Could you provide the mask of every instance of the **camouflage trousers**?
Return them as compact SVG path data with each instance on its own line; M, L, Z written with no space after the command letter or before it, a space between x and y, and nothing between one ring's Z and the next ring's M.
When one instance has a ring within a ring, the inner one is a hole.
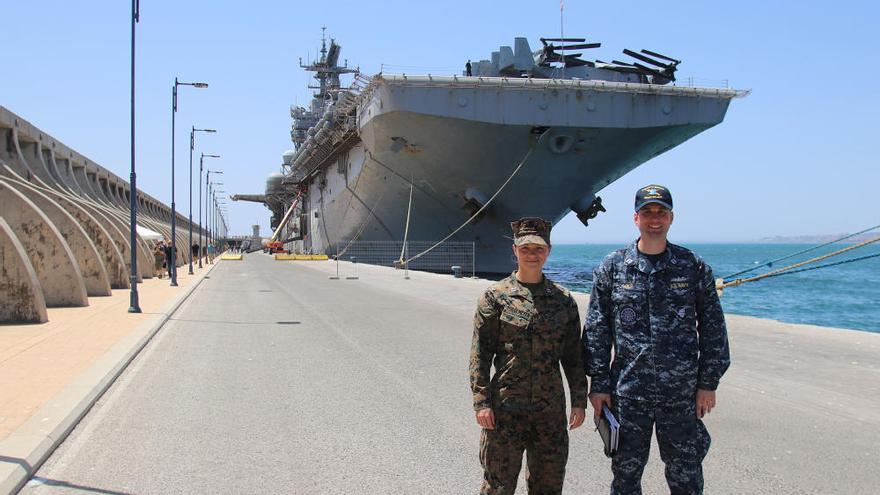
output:
M652 431L656 425L657 440L661 458L665 465L665 474L671 495L703 494L703 483L702 462L709 449L710 437L703 423L695 414L695 399L660 402L641 401L614 395L613 408L621 426L618 452L612 458L613 480L611 490L612 495L641 495L641 477L649 456Z
M483 429L480 444L480 458L484 471L484 479L480 493L484 495L511 495L515 492L524 452L527 460L526 475L529 494L560 494L562 490L568 453L568 434L565 412L519 413L500 411L495 409L496 428L492 430Z

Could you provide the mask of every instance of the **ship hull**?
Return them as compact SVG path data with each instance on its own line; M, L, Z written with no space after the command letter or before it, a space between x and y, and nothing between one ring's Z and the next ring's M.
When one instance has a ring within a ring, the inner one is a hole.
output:
M563 87L515 88L444 85L410 85L410 80L381 86L370 93L358 110L359 142L309 178L302 218L307 224L299 249L334 254L352 241L439 241L456 232L447 240L473 243L475 271L503 273L513 269L509 222L524 216L540 216L557 222L570 211L583 211L598 191L642 163L722 121L730 97L690 96L686 94L650 94L621 91L588 91L578 83ZM475 210L485 205L484 211L468 223ZM437 270L449 270L449 266L429 266Z

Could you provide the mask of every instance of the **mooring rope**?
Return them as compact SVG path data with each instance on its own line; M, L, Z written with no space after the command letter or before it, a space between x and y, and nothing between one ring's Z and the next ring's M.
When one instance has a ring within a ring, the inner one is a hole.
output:
M818 266L812 267L808 267L795 270L792 270L774 275L773 276L783 275L808 271L839 265L855 262L876 257L880 257L880 253L876 253L872 254L831 263L823 264Z
M408 207L407 212L405 229L403 243L400 255L398 262L403 263L404 254L405 254L409 228L410 222L410 218L412 202L412 198L414 185L412 175L411 176L410 183L410 187Z
M357 240L372 218L375 215L374 212L384 195L387 190L387 186L379 196L363 222L362 223L358 231L341 252L337 252L337 259L346 253L352 244Z
M853 233L828 242L799 251L795 253L771 260L766 261L747 269L723 277L724 280L731 279L734 277L753 271L765 266L771 267L774 263L800 255L835 243L855 236L873 230L880 228L880 224L857 232Z
M444 238L425 250L402 262L408 263L419 258L431 251L445 242L470 223L491 204L494 199L500 194L528 160L543 138L549 133L545 130L534 141L517 166L505 181L501 185L497 191L491 196L487 202L462 224L451 233Z
M349 199L335 233L335 237L337 240L337 248L341 239L340 232L342 229L346 218L351 208L352 202L356 196L356 192L360 179L364 175L363 173L366 166L367 156L365 155L360 167L360 171L357 176L353 187L349 187L347 177L351 167L347 168L346 175L346 189L350 192ZM347 162L347 157L345 159Z
M880 237L869 240L817 257L781 268L764 274L744 279L738 279L727 282L722 279L716 280L716 290L722 290L727 287L738 286L742 284L785 274L795 273L830 266L871 258L878 255L870 255L858 258L851 259L815 267L811 267L807 269L795 270L797 268L823 260L880 241Z

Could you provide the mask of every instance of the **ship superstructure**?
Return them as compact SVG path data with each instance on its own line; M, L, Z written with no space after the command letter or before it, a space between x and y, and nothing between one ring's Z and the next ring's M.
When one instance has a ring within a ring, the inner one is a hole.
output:
M370 78L337 63L341 48L333 39L322 47L320 60L302 67L316 73L317 90L309 108L292 107L294 149L284 154L279 191L283 200L273 208L273 219L287 217L279 232L291 250L332 255L353 241L438 241L443 240L473 242L477 272L509 272L512 268L508 222L523 216L542 216L556 223L572 210L585 225L603 208L597 192L632 169L722 121L731 99L746 93L725 88L699 88L672 85L679 61L656 52L624 50L635 62L584 61L581 51L599 46L581 39L542 39L542 49L533 52L525 38L515 38L514 47L502 47L488 59L470 63L460 76L378 74ZM350 87L341 87L339 74L354 73ZM427 267L448 271L448 266Z

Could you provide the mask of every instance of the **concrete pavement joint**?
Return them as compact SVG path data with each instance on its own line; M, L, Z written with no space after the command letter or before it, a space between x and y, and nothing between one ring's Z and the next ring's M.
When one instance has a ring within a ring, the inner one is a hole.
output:
M86 371L78 377L49 402L44 405L26 422L0 442L0 494L14 494L23 487L74 429L95 404L173 315L218 264L214 264L183 293L167 304L158 315L158 321L146 321L119 342Z

